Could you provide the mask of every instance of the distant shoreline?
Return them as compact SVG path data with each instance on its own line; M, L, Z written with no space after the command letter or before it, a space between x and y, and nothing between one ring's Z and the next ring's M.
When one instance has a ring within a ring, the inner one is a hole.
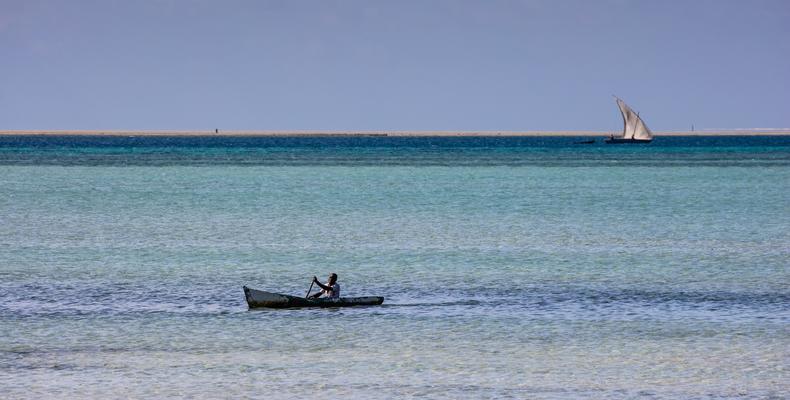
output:
M606 137L615 132L587 131L306 131L252 131L230 130L225 131L203 130L0 130L0 136L12 136L16 135L33 136L167 136L190 137L341 137L355 136L366 137L519 137ZM657 136L790 136L790 128L786 129L744 129L722 130L674 131L657 131L653 133Z

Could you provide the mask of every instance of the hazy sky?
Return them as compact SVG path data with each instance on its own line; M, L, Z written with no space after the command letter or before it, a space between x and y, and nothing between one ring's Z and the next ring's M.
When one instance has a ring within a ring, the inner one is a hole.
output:
M790 0L630 1L625 0L537 1L402 1L166 1L0 0L0 129L142 129L491 130L620 130L622 122L611 94L617 94L639 112L654 131L714 128L790 127Z

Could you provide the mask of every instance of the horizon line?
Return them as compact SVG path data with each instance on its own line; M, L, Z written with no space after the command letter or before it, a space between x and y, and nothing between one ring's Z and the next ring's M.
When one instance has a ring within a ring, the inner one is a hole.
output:
M549 136L609 136L614 131L560 130L555 131L541 130L515 131L503 130L479 131L427 130L223 130L219 129L205 130L132 130L128 129L118 130L93 129L89 130L69 129L56 130L46 129L27 129L23 130L0 130L0 136L161 136L258 136L262 137L311 136L381 136L404 137L428 137L435 136L458 137L491 136L532 137ZM654 131L654 136L779 136L790 135L790 128L750 128L716 129L709 128L690 131Z

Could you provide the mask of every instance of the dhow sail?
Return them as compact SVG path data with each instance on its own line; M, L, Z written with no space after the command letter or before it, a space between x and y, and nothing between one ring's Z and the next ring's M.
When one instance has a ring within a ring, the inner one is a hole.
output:
M639 141L641 140L648 141L652 140L653 134L636 112L635 112L619 98L615 97L624 121L624 127L622 137L623 139Z

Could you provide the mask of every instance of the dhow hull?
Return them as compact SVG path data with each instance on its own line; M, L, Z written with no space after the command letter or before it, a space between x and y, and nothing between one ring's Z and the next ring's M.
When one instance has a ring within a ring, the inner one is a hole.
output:
M651 139L629 139L611 138L607 138L606 140L605 138L605 143L610 144L645 144L649 143L653 140Z

